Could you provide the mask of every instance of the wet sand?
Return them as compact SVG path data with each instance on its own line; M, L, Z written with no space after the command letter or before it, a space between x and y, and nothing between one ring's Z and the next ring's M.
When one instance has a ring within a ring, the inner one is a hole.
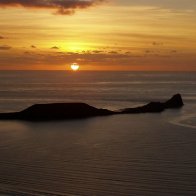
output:
M0 193L8 195L98 195L148 195L152 196L171 195L196 195L196 129L169 123L167 113L162 114L147 114L98 117L82 120L41 123L33 123L18 121L0 121Z

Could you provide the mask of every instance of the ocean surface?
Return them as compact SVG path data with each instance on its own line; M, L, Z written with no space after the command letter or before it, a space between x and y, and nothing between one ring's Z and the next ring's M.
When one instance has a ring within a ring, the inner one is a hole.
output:
M81 71L77 72L55 71L0 71L0 112L8 112L19 111L33 104L39 103L70 102L84 102L96 107L114 110L142 105L152 101L165 101L178 92L182 95L185 106L181 109L168 110L158 114L147 114L125 115L92 118L81 120L74 120L54 122L35 123L22 121L0 121L0 194L6 195L132 195L157 196L166 195L196 195L196 77L196 73L166 72L89 72Z

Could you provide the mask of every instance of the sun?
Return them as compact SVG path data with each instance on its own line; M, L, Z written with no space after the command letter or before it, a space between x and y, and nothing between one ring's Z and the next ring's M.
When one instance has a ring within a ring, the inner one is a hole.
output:
M74 71L78 71L80 67L79 64L75 63L71 64L71 69Z

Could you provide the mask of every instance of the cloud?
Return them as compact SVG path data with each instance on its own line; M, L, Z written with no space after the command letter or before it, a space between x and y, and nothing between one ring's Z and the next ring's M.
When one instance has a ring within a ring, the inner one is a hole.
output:
M32 47L33 49L38 48L34 45L31 45L31 49Z
M157 42L155 41L151 44L154 46L160 46L164 44L161 42Z
M97 54L105 52L102 50L93 50L92 52Z
M55 46L54 46L49 49L59 50L59 47Z
M132 56L124 54L118 54L98 53L92 53L92 51L85 53L56 52L38 53L34 53L27 51L26 51L22 53L24 54L15 54L9 55L11 54L6 54L0 55L0 67L3 66L7 65L11 66L19 66L24 65L28 67L29 66L39 65L54 66L60 66L68 64L70 64L76 61L83 62L84 64L99 65L109 64L116 65L124 63L124 64L128 64L128 63L132 57Z
M0 39L5 39L5 37L1 36L0 35Z
M118 51L110 51L107 53L112 54L118 54Z
M13 67L17 69L63 69L67 66L74 62L78 62L81 66L85 65L84 66L99 67L99 69L106 67L113 69L117 68L120 70L126 70L126 68L133 70L166 70L164 71L173 70L192 70L196 71L196 67L195 64L196 58L195 54L191 54L175 53L173 54L169 53L164 55L158 54L151 54L145 55L134 54L117 53L119 54L100 53L96 54L91 51L85 53L81 53L55 52L44 52L34 53L26 51L25 53L21 54L14 53L11 55L7 53L3 53L0 56L0 69L13 69Z
M0 50L9 50L13 47L7 45L0 45Z
M106 0L0 0L0 7L4 8L9 7L20 7L31 8L48 9L52 9L56 10L55 14L67 15L72 14L78 9L85 9L96 5Z
M151 6L164 8L175 9L183 9L181 10L188 9L196 9L196 5L195 0L136 0L138 1L132 0L115 0L120 4L124 4L134 6Z

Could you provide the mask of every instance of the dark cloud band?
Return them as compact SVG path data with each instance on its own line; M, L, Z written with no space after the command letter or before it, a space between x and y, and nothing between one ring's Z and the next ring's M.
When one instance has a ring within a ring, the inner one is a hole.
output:
M32 8L51 9L55 9L57 10L56 13L65 15L75 13L73 12L77 9L83 9L94 6L104 1L105 0L0 0L0 7L19 7Z
M0 50L9 50L13 47L7 45L0 45Z

